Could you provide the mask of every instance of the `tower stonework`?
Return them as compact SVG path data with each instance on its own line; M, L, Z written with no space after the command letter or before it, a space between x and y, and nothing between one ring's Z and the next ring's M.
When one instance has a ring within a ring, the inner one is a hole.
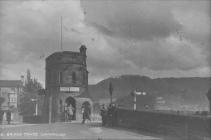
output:
M52 54L46 58L46 95L44 109L45 118L49 120L49 119L53 122L59 121L63 121L64 119L64 111L65 105L72 105L74 109L74 114L73 119L80 119L81 117L81 107L83 103L89 101L90 105L92 104L88 93L88 73L86 63L86 48L83 44L80 48L80 52L65 51L61 52L56 52Z

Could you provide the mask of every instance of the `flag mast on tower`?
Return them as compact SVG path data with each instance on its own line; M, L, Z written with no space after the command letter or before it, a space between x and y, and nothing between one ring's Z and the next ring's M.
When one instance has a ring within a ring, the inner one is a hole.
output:
M61 36L60 45L61 49L60 47L61 51L63 51L63 47L62 44L63 46L62 41L63 41L62 38L63 37L62 34L62 25L63 27L62 22L62 15L60 20L61 24Z

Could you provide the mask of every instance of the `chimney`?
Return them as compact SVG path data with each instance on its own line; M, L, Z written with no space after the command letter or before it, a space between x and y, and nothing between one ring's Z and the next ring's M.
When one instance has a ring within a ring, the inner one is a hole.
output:
M85 45L82 45L80 48L80 53L82 53L85 57L86 55L86 49L87 49Z
M86 57L87 59L86 53L86 49L87 49L85 45L82 45L80 48L80 52L83 56L83 62L86 67Z

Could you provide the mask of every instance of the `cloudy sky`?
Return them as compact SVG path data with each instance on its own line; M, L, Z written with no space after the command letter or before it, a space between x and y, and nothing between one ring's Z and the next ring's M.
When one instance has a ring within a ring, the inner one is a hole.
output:
M0 1L0 79L19 79L21 75L25 75L27 69L31 70L32 76L37 78L40 82L44 83L45 79L45 58L52 53L60 50L60 17L63 16L63 50L78 51L81 44L85 44L88 48L87 52L88 60L87 60L89 75L89 83L92 84L111 76L118 76L124 74L136 74L150 76L151 78L164 77L191 77L196 76L204 77L211 76L210 55L210 39L211 35L210 22L210 0L191 0L187 1L183 0L177 1L155 0L147 1L143 0L139 1L125 0L59 0L54 0L50 1L46 0L34 0L30 1L18 0L3 1Z

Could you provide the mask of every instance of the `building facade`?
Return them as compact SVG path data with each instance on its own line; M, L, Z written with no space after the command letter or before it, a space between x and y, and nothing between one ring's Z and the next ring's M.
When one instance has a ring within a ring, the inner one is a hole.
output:
M52 54L46 58L46 90L45 105L44 103L45 108L44 110L45 118L53 122L58 121L62 121L64 117L64 111L65 105L69 105L71 104L74 109L74 115L73 119L80 119L81 117L81 107L83 103L84 102L88 101L91 106L92 102L89 98L88 89L88 74L86 62L86 46L82 45L79 52L66 51L60 52L56 52Z
M5 112L9 110L11 111L11 117L12 121L20 121L20 118L18 110L18 106L20 99L20 95L22 94L23 90L23 84L21 80L0 80L0 97L4 98L4 101L1 105L1 110L3 110Z

